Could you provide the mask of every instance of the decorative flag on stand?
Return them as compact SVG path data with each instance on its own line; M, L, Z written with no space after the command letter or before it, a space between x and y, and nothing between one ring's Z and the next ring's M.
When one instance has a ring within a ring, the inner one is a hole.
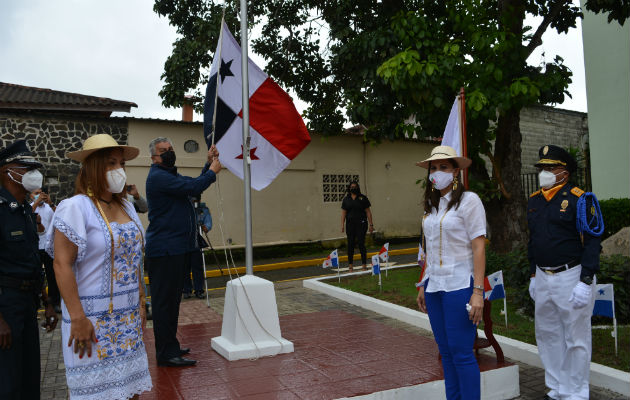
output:
M380 266L379 259L378 255L374 255L373 257L372 255L372 275L380 275Z
M484 299L491 301L497 299L506 298L504 289L502 271L498 271L485 277L484 282Z
M380 250L378 254L383 262L388 262L388 255L389 243L385 243Z
M615 339L615 353L617 356L617 349L618 345L617 336L617 325L614 306L614 289L613 284L597 284L595 292L595 301L593 311L593 315L605 316L613 319L613 330L612 334Z
M323 268L332 268L332 267L336 268L339 266L337 249L335 249L324 261L322 265Z
M261 190L268 186L310 142L311 138L301 117L297 111L290 97L253 62L249 58L248 62L249 78L249 119L251 139L249 157L251 161L251 187L257 190ZM209 148L212 142L212 135L214 129L214 141L220 154L220 162L239 178L243 179L242 90L241 61L241 49L225 24L223 24L221 36L210 71L204 106L204 135ZM216 105L216 120L213 126Z

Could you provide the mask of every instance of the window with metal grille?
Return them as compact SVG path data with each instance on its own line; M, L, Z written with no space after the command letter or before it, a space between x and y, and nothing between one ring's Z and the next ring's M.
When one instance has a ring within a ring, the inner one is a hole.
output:
M325 203L332 202L338 202L342 201L346 193L347 186L352 182L355 181L359 182L359 175L347 174L323 174L322 178L323 192L323 200Z

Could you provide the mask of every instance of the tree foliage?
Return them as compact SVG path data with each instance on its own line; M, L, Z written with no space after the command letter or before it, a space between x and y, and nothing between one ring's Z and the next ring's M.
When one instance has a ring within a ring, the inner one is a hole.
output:
M559 56L543 65L531 66L527 59L542 42L542 34L551 29L563 34L574 27L583 12L569 0L259 0L249 4L248 25L261 33L250 41L252 49L267 60L266 72L286 88L290 88L309 105L305 112L310 130L325 134L339 134L347 122L365 125L367 138L378 140L405 137L414 133L421 137L440 137L452 103L461 86L466 90L469 154L476 161L471 184L487 203L496 202L490 222L500 250L509 250L524 240L524 213L511 214L519 222L510 228L498 226L508 210L521 205L524 198L520 184L520 133L517 116L524 106L562 102L571 79L571 73ZM155 0L154 11L168 18L180 34L165 65L163 89L160 93L164 106L180 106L185 93L195 89L199 98L217 41L223 5L217 0ZM622 23L628 16L627 0L588 0L585 6L596 12L609 12L609 19ZM228 0L224 19L237 37L239 0ZM541 23L535 28L523 26L527 14L540 17ZM489 176L480 155L485 155L492 161L493 171Z

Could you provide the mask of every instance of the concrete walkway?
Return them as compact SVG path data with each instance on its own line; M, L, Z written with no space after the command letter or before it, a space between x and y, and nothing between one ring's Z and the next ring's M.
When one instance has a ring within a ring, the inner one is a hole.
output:
M300 280L276 283L276 295L279 315L287 315L332 310L340 310L350 313L422 336L431 337L431 333L390 318L356 307L317 292L303 288ZM61 338L60 329L58 328L52 333L41 332L42 399L67 399L67 394L63 360L61 352ZM223 291L213 291L210 301L211 308L214 312L206 313L207 308L205 300L190 299L182 302L180 314L180 325L193 324L216 321L216 313L222 314L224 301ZM516 399L542 399L546 392L544 385L544 370L516 362L520 369L520 396ZM591 387L591 400L630 399L624 396L602 389Z

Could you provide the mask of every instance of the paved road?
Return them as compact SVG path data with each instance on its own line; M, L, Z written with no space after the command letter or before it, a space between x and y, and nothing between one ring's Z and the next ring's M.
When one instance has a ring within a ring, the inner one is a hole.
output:
M276 283L276 296L279 314L285 315L314 312L335 309L341 310L374 320L424 336L431 336L431 333L385 316L360 308L311 290L303 288L301 281ZM67 394L65 384L64 368L61 352L61 340L60 329L58 328L52 333L41 332L42 378L42 399L66 399ZM542 399L545 393L543 370L517 362L520 370L520 386L521 396L516 399L525 400ZM180 324L201 323L208 321L200 319L200 308L205 307L203 300L191 299L182 302L180 314ZM609 391L592 387L591 392L591 400L630 400L629 398ZM217 290L212 292L210 303L211 308L221 314L223 313L224 295L223 291Z

